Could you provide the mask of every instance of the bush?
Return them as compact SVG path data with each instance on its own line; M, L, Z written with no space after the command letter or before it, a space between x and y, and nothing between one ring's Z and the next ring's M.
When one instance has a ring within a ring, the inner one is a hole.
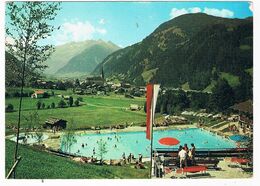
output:
M39 100L36 104L38 111L41 107L42 104Z
M45 109L45 105L46 104L42 103L42 109Z
M13 112L14 110L14 106L12 104L8 104L5 109L6 112Z
M51 108L54 109L55 107L55 103L53 101L51 104Z
M50 95L46 92L43 93L43 98L48 98L49 96Z
M79 102L78 99L74 102L75 106L79 106Z
M78 97L77 99L79 102L83 102L83 98L82 97Z
M67 107L66 106L66 102L64 100L60 100L59 104L58 102L58 107L63 108Z
M69 98L68 104L71 108L73 104L73 97L71 95Z

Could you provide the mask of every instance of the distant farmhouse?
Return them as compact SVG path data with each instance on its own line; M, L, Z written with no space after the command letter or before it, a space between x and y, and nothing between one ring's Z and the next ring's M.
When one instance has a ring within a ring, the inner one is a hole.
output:
M230 108L235 111L238 112L239 116L239 127L245 131L245 133L248 132L252 132L253 130L253 101L251 100L247 100L247 101L236 104L231 107Z
M67 122L66 120L55 118L50 118L46 120L44 126L43 124L43 128L48 128L57 130L64 129L66 128Z
M140 110L140 107L136 104L130 104L130 110L132 111L136 111Z
M35 99L40 98L44 98L46 94L47 93L43 90L35 90L33 94L32 93L31 98L37 98Z

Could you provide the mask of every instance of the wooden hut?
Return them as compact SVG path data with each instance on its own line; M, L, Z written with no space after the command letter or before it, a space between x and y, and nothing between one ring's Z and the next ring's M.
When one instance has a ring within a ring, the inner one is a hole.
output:
M45 123L43 127L45 128L49 128L57 130L64 129L66 128L67 122L66 120L55 118L50 118L46 120Z

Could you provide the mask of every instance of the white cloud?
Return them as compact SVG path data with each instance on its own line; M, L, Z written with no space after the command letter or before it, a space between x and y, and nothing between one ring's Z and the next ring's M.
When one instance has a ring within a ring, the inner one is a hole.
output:
M191 13L197 13L201 12L201 9L198 7L192 7L194 8L190 8L187 10Z
M170 17L173 18L177 17L184 14L188 14L189 13L188 10L183 8L184 9L181 9L173 8L170 13Z
M209 8L205 7L203 12L209 15L211 15L221 17L232 17L234 16L234 12L231 11L227 9L223 9L219 10L221 9Z
M190 8L181 8L183 9L172 8L171 12L170 13L170 17L173 18L177 17L184 14L193 13L200 13L198 12L207 13L205 14L221 17L233 17L235 13L227 9L223 9L209 8L205 7L203 11L198 7L192 7Z
M104 25L106 22L107 21L103 18L102 17L99 21L99 24Z
M62 24L60 30L55 33L52 38L55 42L56 45L58 45L66 43L72 41L82 41L90 39L92 39L94 34L99 34L103 35L107 33L107 30L103 28L97 28L89 22L87 21L83 22L76 20L72 20L74 21L69 21Z
M97 28L96 31L101 34L103 35L107 33L107 31L108 30L104 29Z

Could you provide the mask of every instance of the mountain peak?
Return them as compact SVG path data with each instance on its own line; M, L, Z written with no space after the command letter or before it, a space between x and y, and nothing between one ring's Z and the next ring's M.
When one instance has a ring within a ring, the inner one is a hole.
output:
M102 56L98 57L97 55L95 62L92 65L86 73L90 73L88 72L94 69L97 64L101 62L106 56L114 51L119 49L119 47L111 42L109 43L100 39L96 40L88 40L77 42L74 41L58 46L55 47L55 51L46 62L46 64L49 68L48 67L45 71L46 74L56 74L57 70L62 76L62 73L66 72L64 71L60 69L66 69L67 74L70 70L71 69L68 69L65 66L69 63L74 63L70 61L76 58L78 62L79 61L82 61L77 66L75 62L74 67L70 71L76 72L78 71L75 71L76 66L82 67L82 65L86 63L87 56L91 55L93 55L86 51L90 51L90 50L94 53L93 56L97 53L98 53ZM81 69L87 69L87 64L86 66ZM77 57L75 56L79 56L81 57L75 58Z
M192 89L204 90L211 82L212 74L212 69L215 68L219 71L229 73L232 75L236 74L241 75L245 69L252 67L252 21L245 19L235 19L225 18L208 15L204 13L198 13L194 14L188 14L182 15L159 25L154 31L141 42L117 51L108 56L95 70L93 73L99 74L102 64L107 76L119 77L126 81L136 84L143 85L149 82L155 83L159 83L165 86L179 87L187 82Z

